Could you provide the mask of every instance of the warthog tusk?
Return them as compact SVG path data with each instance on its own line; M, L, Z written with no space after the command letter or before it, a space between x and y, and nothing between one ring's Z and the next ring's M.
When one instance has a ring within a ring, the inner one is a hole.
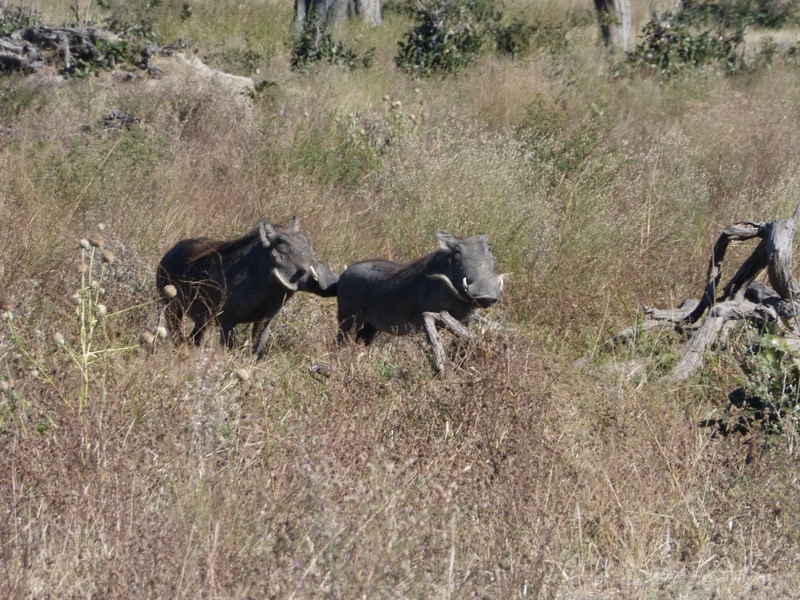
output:
M310 264L309 269L310 273L312 277L315 282L319 282L319 278L317 273L312 264L311 266Z
M465 276L462 281L462 283L465 293L466 291L469 296L469 291L467 279Z
M432 279L441 279L446 285L446 286L451 293L458 298L463 301L469 301L469 298L465 298L455 287L451 281L446 275L438 273L433 274L429 274L428 277Z
M505 278L513 274L509 272L501 274L498 277L500 290L502 290L504 286L504 282Z
M298 291L298 286L287 281L281 273L277 269L273 271L273 274L278 281L289 291Z

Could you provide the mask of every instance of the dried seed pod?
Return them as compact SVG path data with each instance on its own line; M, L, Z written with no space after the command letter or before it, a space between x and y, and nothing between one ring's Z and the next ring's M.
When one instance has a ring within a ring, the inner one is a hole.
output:
M163 291L165 297L170 298L174 298L177 294L177 288L173 285L169 284L169 285L164 286L162 291Z
M115 261L115 255L111 251L107 249L103 249L102 254L102 260L109 264L113 264Z
M92 246L102 249L104 245L104 241L99 234L93 234L89 236L88 241Z

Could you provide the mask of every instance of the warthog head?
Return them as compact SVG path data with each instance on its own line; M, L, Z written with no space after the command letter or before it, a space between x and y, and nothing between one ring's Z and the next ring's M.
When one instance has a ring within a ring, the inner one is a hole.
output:
M289 292L302 291L310 292L322 296L332 296L336 294L337 276L325 265L319 261L305 235L299 231L297 219L293 218L286 227L278 229L266 221L259 222L259 233L264 247L269 249L272 263L271 275Z
M463 301L485 308L493 304L499 299L505 275L494 275L494 260L486 235L463 238L459 238L445 231L436 231L440 249L450 252L447 273L432 273L429 277L442 280L453 295Z

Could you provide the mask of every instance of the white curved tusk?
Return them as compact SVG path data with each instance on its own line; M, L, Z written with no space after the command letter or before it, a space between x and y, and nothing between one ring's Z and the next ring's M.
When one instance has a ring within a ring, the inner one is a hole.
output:
M504 286L504 284L505 278L512 275L512 273L508 272L507 273L503 273L498 276L500 290L502 290Z
M298 291L298 286L289 282L277 269L273 270L273 274L278 281L289 291Z
M462 281L462 284L465 292L469 293L467 278L465 276Z
M311 266L310 264L309 269L310 273L312 277L315 282L319 282L319 278L317 273L312 264Z
M427 276L432 279L441 279L446 285L449 291L456 297L463 301L469 302L469 298L465 298L455 287L451 281L446 275L438 273L434 273Z

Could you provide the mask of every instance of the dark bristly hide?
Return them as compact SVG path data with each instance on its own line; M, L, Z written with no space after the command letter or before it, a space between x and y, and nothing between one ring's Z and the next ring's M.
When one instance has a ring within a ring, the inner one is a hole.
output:
M338 281L338 316L340 341L353 332L356 340L369 344L380 331L401 335L411 331L424 329L436 350L436 340L430 322L432 318L459 333L457 325L467 321L476 309L488 307L498 300L503 286L503 276L494 275L494 260L486 235L460 238L444 231L438 231L439 250L406 265L386 260L372 260L356 263L345 270Z
M220 241L207 238L195 238L180 241L164 255L159 264L156 283L166 303L166 318L168 327L173 337L182 339L182 319L187 315L195 324L190 338L198 345L208 324L214 320L220 326L220 342L230 348L233 343L233 328L240 323L253 323L253 343L256 356L263 356L270 322L295 291L304 291L327 297L336 295L337 276L317 258L306 236L299 231L297 219L293 218L284 228L262 220L256 229L236 240Z

